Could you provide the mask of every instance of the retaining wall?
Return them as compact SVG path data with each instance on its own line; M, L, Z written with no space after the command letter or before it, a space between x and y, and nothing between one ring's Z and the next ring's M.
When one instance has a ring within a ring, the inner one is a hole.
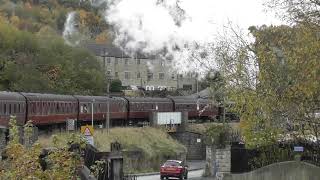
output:
M319 180L320 178L320 167L318 167L308 163L297 161L290 161L286 162L283 162L274 164L267 166L264 167L251 172L240 174L232 174L224 175L223 180Z

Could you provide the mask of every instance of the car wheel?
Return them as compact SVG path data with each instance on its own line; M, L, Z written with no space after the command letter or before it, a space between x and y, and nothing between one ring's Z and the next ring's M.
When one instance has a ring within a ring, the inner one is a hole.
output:
M160 179L163 180L164 180L164 176L160 176Z

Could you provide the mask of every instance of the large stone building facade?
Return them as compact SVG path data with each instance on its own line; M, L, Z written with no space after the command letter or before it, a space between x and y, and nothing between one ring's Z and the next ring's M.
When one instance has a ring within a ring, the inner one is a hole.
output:
M87 44L86 47L94 53L100 61L102 66L106 69L106 75L111 79L117 79L121 80L123 86L133 86L142 87L148 90L161 90L165 89L170 90L180 89L196 91L197 89L197 79L195 73L181 74L177 73L172 67L172 60L165 60L156 56L146 56L141 54L137 54L130 56L125 53L118 48L109 45L95 44Z

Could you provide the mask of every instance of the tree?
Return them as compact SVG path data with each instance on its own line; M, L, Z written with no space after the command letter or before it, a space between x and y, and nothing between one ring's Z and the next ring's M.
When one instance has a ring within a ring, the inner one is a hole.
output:
M320 10L319 12L320 5L320 1L318 0L303 0L305 1L297 0L270 0L268 4L269 7L276 10L280 11L279 14L280 16L285 18L292 22L313 24L319 26L320 24ZM284 14L283 12L284 9Z
M79 48L74 48L69 46L59 37L52 34L49 37L48 34L43 35L43 31L50 31L50 28L39 32L38 36L32 35L31 33L20 31L4 23L0 25L0 69L0 88L4 90L31 92L41 92L50 93L99 95L105 92L105 86L106 82L103 70L95 56L91 54L86 50Z
M114 79L116 80L112 80L110 86L110 92L121 92L122 88L122 82L118 79Z
M317 29L304 25L297 25L292 27L286 26L273 26L251 27L250 30L255 39L255 43L247 43L242 36L234 31L235 37L232 41L222 41L216 49L216 59L219 63L219 67L224 76L226 83L226 91L230 99L235 102L234 110L240 115L241 125L246 142L248 146L257 146L272 143L281 138L281 135L290 134L295 138L302 137L306 138L313 134L316 138L320 137L318 133L319 127L318 119L314 115L316 110L319 106L320 88L318 73L320 68L318 61L320 43Z

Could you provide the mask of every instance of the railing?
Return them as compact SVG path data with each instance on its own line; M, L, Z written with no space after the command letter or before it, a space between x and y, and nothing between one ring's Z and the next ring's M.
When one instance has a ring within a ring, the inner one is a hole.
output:
M135 175L124 175L123 179L121 180L137 180L137 176Z

